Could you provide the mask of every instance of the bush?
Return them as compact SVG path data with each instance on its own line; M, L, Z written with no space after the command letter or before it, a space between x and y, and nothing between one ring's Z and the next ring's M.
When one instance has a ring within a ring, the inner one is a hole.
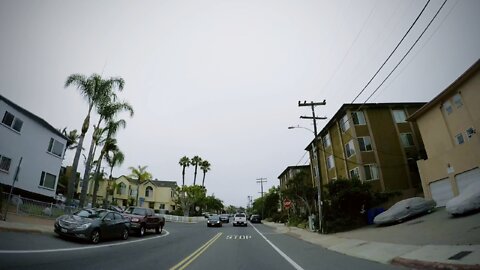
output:
M267 218L266 221L270 221L278 223L286 223L288 219L288 215L286 213L282 212L278 212L274 214L273 214L271 218Z

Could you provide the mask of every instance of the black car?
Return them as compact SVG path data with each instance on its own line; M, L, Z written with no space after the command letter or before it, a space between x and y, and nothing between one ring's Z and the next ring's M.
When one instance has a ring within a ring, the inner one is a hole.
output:
M255 214L250 217L250 222L253 223L261 223L261 219L260 215L255 215Z
M208 218L207 223L207 227L211 227L213 226L213 227L217 226L218 227L222 227L222 222L220 220L220 216L218 215L212 215Z
M224 223L229 223L229 215L227 214L221 214L219 217L220 221Z
M54 226L54 231L61 236L71 237L84 239L96 244L101 240L109 238L120 238L125 240L128 239L129 233L130 221L122 216L122 215L116 212L104 209L82 209L71 215L63 215L56 219Z

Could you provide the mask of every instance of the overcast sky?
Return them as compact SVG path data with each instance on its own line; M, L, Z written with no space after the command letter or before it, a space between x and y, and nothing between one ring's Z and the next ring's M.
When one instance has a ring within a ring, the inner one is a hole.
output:
M120 97L131 103L136 112L134 118L123 115L128 127L118 133L119 146L126 156L124 164L114 170L114 177L129 173L128 167L142 165L159 180L174 180L181 185L181 167L177 164L181 157L198 155L212 163L212 170L205 176L208 194L214 194L228 205L245 206L249 195L258 198L260 190L257 178L266 177L265 190L279 183L277 177L287 166L309 164L304 149L313 138L313 134L304 129L287 130L287 126L298 125L310 128L312 122L298 118L311 113L307 107L297 107L298 100L317 101L326 100L327 106L317 107L317 115L332 117L343 103L350 103L390 54L426 3L418 0L328 1L261 0L243 1L212 0L172 1L36 1L0 0L0 94L59 128L79 129L87 111L87 104L74 87L64 88L66 77L74 73L89 75L99 73L105 77L120 76L127 82ZM448 0L428 30L394 73L368 102L405 102L430 101L480 57L480 0ZM356 102L363 103L409 49L444 1L432 0L413 29L378 76ZM72 165L74 151L67 153L63 165ZM191 166L187 171L186 182L192 185L194 172ZM88 149L92 132L90 128L84 144ZM326 122L319 122L320 130Z

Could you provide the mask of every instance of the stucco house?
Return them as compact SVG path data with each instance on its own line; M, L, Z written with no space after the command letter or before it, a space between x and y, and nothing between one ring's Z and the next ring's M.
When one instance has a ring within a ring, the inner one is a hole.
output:
M67 138L60 132L43 119L23 108L1 95L0 96L0 115L1 119L0 128L0 183L5 189L9 189L12 184L19 164L21 159L21 166L18 176L18 181L14 183L15 193L31 198L41 200L54 200L61 166L63 160Z

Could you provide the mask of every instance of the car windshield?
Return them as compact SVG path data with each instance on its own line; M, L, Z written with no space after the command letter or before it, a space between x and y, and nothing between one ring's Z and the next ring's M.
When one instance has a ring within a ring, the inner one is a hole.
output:
M219 216L217 215L213 215L209 217L209 220L214 220L212 221L219 220Z
M145 216L146 214L146 209L138 208L129 208L124 212L128 214L129 214Z
M236 214L235 217L245 217L245 214Z
M95 211L90 209L83 209L74 213L75 216L78 216L84 218L94 218L98 217L98 212Z

